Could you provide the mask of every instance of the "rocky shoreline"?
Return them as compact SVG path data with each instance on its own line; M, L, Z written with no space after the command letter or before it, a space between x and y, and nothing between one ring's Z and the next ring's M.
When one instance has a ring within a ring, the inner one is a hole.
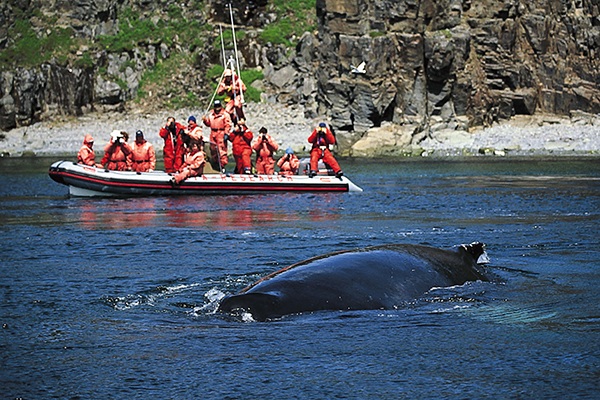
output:
M491 127L466 130L441 130L432 132L418 144L396 147L388 145L381 141L370 150L355 151L351 148L337 149L337 154L354 157L374 157L379 156L414 157L491 156L499 157L516 155L591 156L600 154L600 115L573 112L570 117L546 116L516 116L509 120ZM1 157L51 156L74 157L80 147L85 134L92 133L96 142L95 148L97 155L101 153L104 144L108 142L112 129L125 130L131 134L141 129L149 141L154 144L158 159L162 158L163 142L157 132L171 114L180 122L185 122L190 114L200 118L205 111L194 109L148 113L142 110L131 109L124 113L91 113L78 117L64 117L59 120L41 122L27 127L20 127L4 133L0 143L0 153ZM307 138L320 119L305 118L303 107L263 103L252 103L247 106L248 125L255 134L264 125L280 146L280 155L290 146L299 155L307 155L309 148ZM204 130L204 137L208 137L210 131Z

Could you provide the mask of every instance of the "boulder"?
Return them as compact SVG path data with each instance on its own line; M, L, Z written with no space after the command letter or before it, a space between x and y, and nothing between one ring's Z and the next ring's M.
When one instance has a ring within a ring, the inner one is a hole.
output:
M379 127L370 128L365 135L359 140L353 144L348 155L354 156L371 157L390 155L397 151L398 148L402 148L409 145L411 140L412 135L416 127L409 125L402 126L391 123L386 123Z

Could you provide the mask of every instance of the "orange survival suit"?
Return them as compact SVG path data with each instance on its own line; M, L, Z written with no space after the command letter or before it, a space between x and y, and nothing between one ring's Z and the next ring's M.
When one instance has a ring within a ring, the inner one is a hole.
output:
M211 156L214 166L220 166L223 172L228 162L227 149L227 145L224 139L224 135L229 133L232 125L230 117L223 109L220 101L216 100L214 104L214 109L206 116L202 119L205 125L211 128L210 140ZM220 165L217 156L217 147L218 147L220 159Z
M130 157L132 170L139 172L150 172L154 170L156 162L155 153L152 144L145 140L142 131L136 131L136 139L131 146L131 152Z
M93 137L89 134L86 134L84 138L83 144L77 155L78 163L90 166L96 166L95 161L95 153L93 149L93 145L94 141Z
M261 128L260 132L252 147L257 153L256 168L258 174L263 174L270 175L274 174L274 168L275 162L272 155L278 150L278 146L272 137L267 134L267 130L265 128Z

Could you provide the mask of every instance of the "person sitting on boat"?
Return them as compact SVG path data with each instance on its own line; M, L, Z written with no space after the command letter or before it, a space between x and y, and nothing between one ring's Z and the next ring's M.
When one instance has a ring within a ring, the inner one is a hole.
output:
M217 94L220 96L225 94L225 110L231 117L232 121L235 121L239 118L244 118L244 113L242 108L243 102L243 94L247 89L242 80L230 69L225 69L223 79L218 87Z
M136 133L136 137L135 141L131 146L131 152L130 157L132 170L138 172L150 172L154 171L156 163L155 152L152 144L145 140L143 132L139 129Z
M292 148L288 147L285 152L286 154L278 160L277 165L280 169L279 174L285 176L296 175L298 171L300 163L298 158L294 153Z
M175 121L175 118L171 116L172 117L168 117L166 125L160 129L159 136L164 139L165 144L163 149L164 159L164 164L165 172L170 173L177 171L182 165L186 150L184 146L183 136L185 127L181 124Z
M95 163L95 153L93 149L94 139L90 134L86 134L84 138L83 144L77 155L78 163L90 166L93 166L101 168L103 166Z
M257 153L256 168L258 174L274 175L274 170L275 162L272 155L278 150L278 146L274 139L269 135L267 133L267 129L263 127L260 128L258 136L252 147Z
M203 146L204 140L202 134L202 129L199 125L198 127L196 118L193 115L188 118L188 126L185 132L186 135L189 136L189 141L194 140L199 142L201 149Z
M339 165L329 149L329 145L335 144L335 138L330 130L323 121L313 131L308 140L308 142L313 144L311 154L310 165L311 163L309 177L314 177L318 172L318 161L323 158L323 162L331 167L338 178L340 178L343 174Z
M174 187L180 184L184 180L190 177L199 176L203 174L204 167L206 163L204 151L201 149L199 141L192 139L190 142L190 152L185 157L185 161L184 163L178 172L170 181L171 185Z
M253 137L253 133L247 128L244 118L240 118L237 124L229 136L229 139L232 143L232 151L236 164L235 173L242 174L251 174L252 165L251 162L251 157L252 151L251 144Z
M124 171L132 169L129 158L131 151L127 143L128 137L128 132L115 130L111 134L111 139L108 144L104 148L105 154L101 162L105 169L110 170Z
M223 136L231 131L232 123L229 114L224 111L220 101L216 100L214 103L214 108L209 114L203 117L203 121L206 126L211 128L210 140L211 156L211 161L215 169L219 169L223 173L228 162L227 149L227 144Z

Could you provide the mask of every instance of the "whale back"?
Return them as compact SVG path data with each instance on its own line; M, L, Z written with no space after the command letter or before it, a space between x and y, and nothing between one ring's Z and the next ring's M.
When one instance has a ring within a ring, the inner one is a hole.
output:
M287 314L306 311L331 310L390 309L421 296L433 287L457 285L470 281L487 279L477 267L477 259L483 252L483 244L457 246L447 250L424 246L397 244L370 247L327 254L306 260L270 274L234 295L224 298L218 310L225 312L240 310L251 313L255 319L260 321Z

